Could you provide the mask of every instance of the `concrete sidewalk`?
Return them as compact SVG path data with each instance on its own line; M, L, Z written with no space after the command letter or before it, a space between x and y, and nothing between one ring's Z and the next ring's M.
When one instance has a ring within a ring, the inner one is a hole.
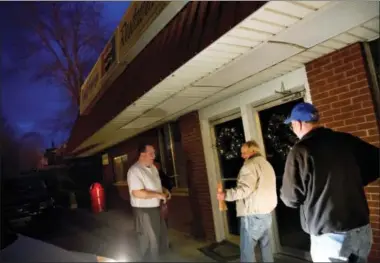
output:
M118 244L118 249L115 249L115 259L120 260L124 259L133 261L138 259L137 250L138 252L137 242L135 238L133 219L131 215L125 212L113 210L98 214L93 216L99 221L99 223L106 227L99 229L100 232L105 231L104 233L98 233L98 235L106 236L114 234L114 238L122 234L124 237L122 242ZM198 241L180 232L170 229L169 232L169 237L171 245L171 252L162 260L166 262L216 262L202 253L198 249L208 244L207 243ZM114 239L111 243L115 243ZM113 231L109 230L113 229Z
M133 262L138 260L138 249L133 220L131 213L126 211L116 209L97 214L94 214L87 210L79 209L70 210L62 209L58 209L47 217L36 218L36 221L23 229L19 229L21 234L32 237L68 250L94 254L118 260L120 262ZM215 262L214 260L206 256L197 249L211 244L197 240L186 234L170 229L169 232L169 237L171 245L171 252L161 261L170 262ZM290 257L275 255L275 263L282 263L295 262L302 263L306 262Z
M115 210L104 212L92 216L100 222L98 224L104 226L98 230L106 232L102 233L98 233L97 235L107 236L112 234L114 238L107 238L110 242L115 243L115 238L121 235L123 236L117 246L119 247L112 253L116 254L115 259L122 261L128 260L133 261L138 259L137 251L138 251L137 243L135 238L132 214L126 212ZM168 262L216 262L216 261L206 256L198 250L200 248L210 244L209 243L196 240L190 236L175 230L169 228L169 237L171 245L171 252L161 261ZM275 263L308 263L306 261L291 257L282 255L275 255ZM239 259L233 262L240 262Z

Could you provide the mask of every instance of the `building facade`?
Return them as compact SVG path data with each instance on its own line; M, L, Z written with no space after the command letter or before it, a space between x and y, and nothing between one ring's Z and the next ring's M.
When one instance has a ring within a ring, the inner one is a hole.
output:
M311 102L320 110L322 126L351 133L375 145L380 146L379 131L378 61L374 52L379 36L379 2L331 2L327 1L289 2L270 2L170 2L160 6L133 3L108 45L106 53L115 48L114 62L98 62L99 73L89 76L82 89L82 112L73 129L67 148L75 156L102 155L103 169L103 183L122 200L120 205L127 207L129 198L125 181L126 171L137 159L136 146L141 142L151 143L156 148L166 173L170 176L174 185L172 199L169 205L169 226L199 238L220 241L226 239L234 240L240 234L233 204L229 204L228 212L219 212L216 196L217 183L222 182L225 187L234 186L241 163L238 147L243 140L257 139L276 171L278 186L280 188L286 155L295 139L288 127L282 124L294 104L301 101ZM298 213L285 207L280 202L274 213L272 240L276 252L309 259L309 238L300 228ZM380 185L378 181L366 188L374 236L374 244L370 259L380 259ZM149 19L140 23L145 27L133 29L134 21L143 12ZM129 31L124 28L129 24Z

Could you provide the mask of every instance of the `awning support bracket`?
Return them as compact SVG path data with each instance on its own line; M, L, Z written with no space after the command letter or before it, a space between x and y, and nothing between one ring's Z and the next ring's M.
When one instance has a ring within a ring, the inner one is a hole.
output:
M278 92L278 90L275 90L275 93L277 94L286 95L284 96L289 95L292 93L290 90L286 90L285 87L284 82L281 82L281 88Z

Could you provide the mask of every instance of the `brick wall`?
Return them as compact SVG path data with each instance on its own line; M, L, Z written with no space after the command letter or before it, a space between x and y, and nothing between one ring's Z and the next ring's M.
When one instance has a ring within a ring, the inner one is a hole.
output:
M173 194L173 195L169 203L168 201L169 212L168 219L169 223L169 227L184 233L192 234L194 236L198 236L194 232L192 227L194 220L193 212L191 208L190 197L188 196L181 196Z
M103 184L108 186L112 184L113 184L114 180L113 168L111 163L112 161L112 160L109 155L108 158L109 164L107 165L102 165L103 179Z
M340 131L347 132L358 136L366 141L375 145L380 146L379 129L376 121L375 112L368 82L364 57L359 43L357 43L310 62L306 66L307 74L310 87L311 97L314 105L319 109L321 116L321 121L324 126ZM367 187L366 192L371 214L371 223L373 228L374 240L374 244L371 252L370 259L374 261L380 259L380 200L379 196L380 192L380 180Z
M187 159L187 167L189 182L190 203L194 214L195 215L192 226L193 234L199 237L203 237L210 240L215 240L215 234L211 202L204 154L199 121L198 112L193 112L183 116L179 119L180 125L182 143Z

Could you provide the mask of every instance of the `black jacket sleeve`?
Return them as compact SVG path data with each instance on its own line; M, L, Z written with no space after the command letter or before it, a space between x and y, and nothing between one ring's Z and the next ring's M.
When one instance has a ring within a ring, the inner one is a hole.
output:
M300 149L296 149L296 145L290 152L287 157L283 178L282 187L280 191L280 197L286 206L293 208L299 207L304 201L306 197L306 189L305 174L307 174L307 167L305 164L305 158Z
M361 175L362 181L363 186L366 186L371 183L377 180L380 176L380 149L377 147L366 142L355 136L351 136L354 148L355 155L359 166Z

